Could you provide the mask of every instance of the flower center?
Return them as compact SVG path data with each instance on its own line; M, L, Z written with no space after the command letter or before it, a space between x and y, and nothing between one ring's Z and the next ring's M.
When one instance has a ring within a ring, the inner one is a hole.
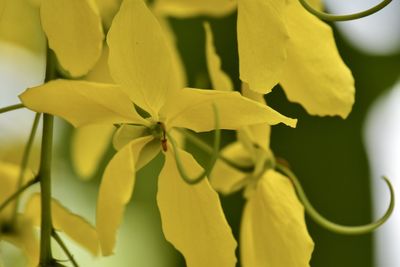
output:
M160 139L162 148L165 153L167 151L167 147L166 128L163 122L157 122L151 130L152 132L152 134L155 138Z

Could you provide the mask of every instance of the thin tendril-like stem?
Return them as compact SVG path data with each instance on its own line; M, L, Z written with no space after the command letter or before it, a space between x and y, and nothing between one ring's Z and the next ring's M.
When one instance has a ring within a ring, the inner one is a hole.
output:
M213 152L213 148L206 143L206 142L202 140L194 134L184 129L178 129L180 132L184 134L186 138L196 145L197 147L201 149L207 153L212 154ZM229 159L225 157L219 153L218 157L224 162L231 167L239 171L247 173L251 173L255 170L253 165L249 166L244 166L240 165Z
M19 176L17 185L17 189L21 187L24 179L25 171L26 170L31 152L32 147L37 130L37 129L40 119L41 114L40 113L36 113L32 127L28 140L28 141L25 147L23 157L21 163ZM15 222L17 217L17 213L19 204L19 196L17 196L14 207L14 209L11 222Z
M203 172L198 175L197 177L193 178L189 177L189 176L185 170L182 162L179 156L178 148L176 143L172 136L167 133L168 140L170 141L174 151L175 161L176 159L177 168L183 180L189 184L196 184L200 182L210 174L218 158L220 145L221 135L218 110L215 105L213 105L215 124L214 143L212 151L211 159L208 165Z
M24 185L18 188L19 189L15 192L4 201L0 206L0 212L10 203L17 197L27 189L31 186L39 182L39 177L35 177L35 178L31 180Z
M11 105L6 107L0 108L0 114L3 113L4 113L15 110L20 109L26 107L22 104L14 104L16 105Z
M328 21L346 21L358 19L371 15L379 11L385 7L390 3L393 1L391 0L384 0L378 4L374 6L373 7L363 11L351 14L341 15L337 15L331 14L317 10L310 5L307 1L308 0L299 0L299 1L304 8L311 13L316 16L323 20Z
M394 190L389 180L385 176L383 178L387 185L390 191L390 203L385 213L381 218L374 222L369 224L357 226L347 226L334 223L330 221L321 215L312 205L308 199L298 179L290 169L286 167L281 164L277 163L276 168L285 175L291 180L295 188L297 193L300 200L303 204L306 211L311 218L318 224L324 228L333 232L341 234L352 235L356 235L368 233L372 232L388 220L394 210L395 200Z
M62 239L54 229L52 231L52 236L59 245L66 255L71 262L74 267L79 267L79 266L73 256L71 252L70 252L65 244Z

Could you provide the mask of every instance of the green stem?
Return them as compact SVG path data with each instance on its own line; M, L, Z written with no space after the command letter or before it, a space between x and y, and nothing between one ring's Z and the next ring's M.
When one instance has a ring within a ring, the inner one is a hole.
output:
M0 114L19 109L24 108L24 105L22 104L14 104L16 105L11 105L6 107L0 108Z
M19 189L15 192L4 201L0 206L0 212L10 203L22 193L28 188L33 185L39 182L39 177L36 177L28 182L24 185L18 188Z
M321 215L312 205L308 199L299 181L292 171L288 168L281 164L277 163L276 168L291 180L296 190L297 194L303 205L307 213L313 220L315 222L321 226L333 232L342 234L351 235L357 235L362 234L369 233L373 231L379 227L388 220L392 213L394 209L395 200L394 191L392 186L389 180L385 177L383 177L389 188L390 192L390 203L385 213L381 218L374 222L369 224L357 226L347 226L334 223L330 221Z
M391 0L384 0L375 6L371 8L357 13L342 15L335 15L320 11L312 7L307 1L308 0L298 0L301 4L307 11L321 19L327 21L346 21L353 20L365 17L373 14L379 11L385 7L390 3L393 1Z
M187 130L178 128L177 130L184 134L186 138L198 147L207 153L212 154L214 153L214 149L204 141L202 140L194 134L190 132ZM219 152L218 157L228 165L235 169L236 169L242 172L248 173L252 173L254 170L254 166L244 166L240 165L225 157L220 153Z
M28 164L31 151L34 140L37 130L37 129L40 119L41 114L40 113L36 113L32 127L29 137L28 141L25 147L23 157L21 163L20 172L18 180L17 187L18 189L21 188L24 180L25 174L26 169ZM15 202L13 214L11 222L14 223L16 221L20 198L18 197L17 197Z
M73 256L61 238L55 230L53 228L52 232L52 236L56 241L62 249L67 256L68 258L71 262L74 267L79 267L79 266L75 260Z
M51 172L52 152L53 130L53 116L48 114L43 114L43 124L42 145L40 167L39 172L41 191L41 226L40 237L41 235L40 244L40 262L39 266L44 267L50 266L52 261L51 240L52 229L51 196Z

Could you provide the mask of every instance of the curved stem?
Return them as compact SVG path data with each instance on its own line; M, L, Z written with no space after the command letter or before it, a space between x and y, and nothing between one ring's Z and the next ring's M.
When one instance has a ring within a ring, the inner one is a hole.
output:
M221 133L219 123L219 118L218 111L215 105L213 105L215 124L214 143L211 158L209 163L202 173L200 173L197 177L193 178L189 177L185 170L181 160L179 156L178 148L175 141L171 135L167 133L168 140L170 140L172 146L174 151L175 161L176 159L177 168L183 180L189 184L197 184L205 178L210 174L218 158L221 138Z
M184 129L176 129L179 131L184 134L186 138L196 145L199 148L206 152L206 153L213 154L213 148L194 134ZM247 173L251 173L253 172L255 167L253 165L249 166L244 166L240 165L233 161L225 157L219 153L218 157L228 165L233 168L239 171Z
M66 245L65 245L63 241L56 231L53 228L52 232L52 236L59 245L64 252L67 256L69 260L72 264L75 267L79 267L79 266L74 258L72 254L68 249Z
M28 164L31 151L34 140L37 130L37 129L40 119L41 114L40 113L36 113L32 127L28 140L28 141L25 147L23 157L21 163L20 171L17 186L18 190L22 185L24 180L25 172L26 169ZM11 222L15 222L17 215L19 203L19 197L17 197L15 202L14 209Z
M39 182L39 177L35 177L35 178L31 180L24 185L18 188L19 189L15 192L4 201L0 206L0 212L10 203L22 193L31 186Z
M308 0L299 0L299 1L304 8L309 12L323 20L328 21L346 21L353 20L365 17L373 14L377 12L385 7L390 3L393 1L391 0L384 0L375 6L366 10L359 12L351 14L341 15L337 15L331 14L317 10L310 5L307 1Z
M321 215L312 205L308 199L300 183L297 178L291 170L281 164L277 163L276 168L281 172L288 177L292 182L295 188L299 198L301 202L302 202L307 213L315 222L324 228L333 232L342 234L351 235L355 235L369 233L373 231L386 222L391 215L394 209L395 200L394 191L392 186L389 180L385 176L383 178L387 185L390 191L390 203L385 213L381 218L374 222L369 224L357 226L347 226L334 223L330 221Z
M40 165L39 173L41 190L41 211L40 252L40 262L39 266L45 266L47 267L52 260L51 241L52 224L51 205L51 171L52 151L53 129L53 116L48 114L43 114L43 124L42 147Z
M26 107L22 104L14 104L16 105L11 105L6 107L0 108L0 114L3 113L4 113L15 110L20 109Z

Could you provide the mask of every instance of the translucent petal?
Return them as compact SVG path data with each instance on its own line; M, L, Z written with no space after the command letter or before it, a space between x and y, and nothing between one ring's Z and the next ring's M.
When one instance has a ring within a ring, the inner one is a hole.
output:
M59 62L64 69L68 71L71 76L78 77L85 75L94 65L100 57L104 38L100 16L94 6L87 0L42 0L40 11L42 26L47 36L49 47L55 51Z
M167 119L165 123L167 127L179 127L188 128L198 132L214 130L215 126L214 117L213 103L217 107L220 120L220 129L236 129L248 125L263 123L267 123L273 125L282 122L287 125L294 127L297 121L284 116L267 106L248 99L242 96L237 92L228 92L213 90L206 90L185 88L175 95L171 95L171 99L160 113Z
M235 169L230 166L221 160L217 160L215 165L210 176L210 182L213 188L219 192L225 194L229 194L241 189L245 184L246 174ZM240 142L234 142L225 147L221 152L224 157L234 162L241 166L252 166L253 162L251 158L248 153Z
M112 135L115 130L114 126L110 124L93 124L75 129L72 138L72 162L75 169L81 178L86 180L92 177L97 170L101 160L103 159L105 153L111 142Z
M94 255L98 255L99 251L99 244L96 230L90 223L80 216L73 213L65 207L58 201L53 198L51 203L52 215L52 220L54 228L58 230L62 231L73 240L89 251ZM40 226L41 203L40 196L38 193L31 196L26 205L25 210L26 216L29 216L33 221L36 226Z
M19 96L25 106L35 111L40 112L53 114L62 117L76 127L97 123L122 123L126 122L147 124L147 121L143 119L137 114L133 104L126 95L122 92L118 86L109 84L92 83L83 81L56 80L34 88L29 89Z
M233 85L231 80L227 74L222 70L221 65L221 61L215 49L214 44L212 32L209 24L205 22L204 26L206 35L206 52L207 66L213 89L225 91L233 91Z
M170 149L166 156L165 164L160 174L158 185L157 203L160 210L163 231L166 239L174 245L185 257L187 266L196 267L201 267L205 266L214 267L231 267L235 265L236 259L235 255L236 243L223 213L218 196L206 179L195 185L189 185L181 178L176 166L175 160ZM197 163L191 155L179 149L179 151L183 164L191 177L201 173L202 169Z
M116 240L117 230L121 222L125 206L129 201L132 194L135 181L135 174L137 170L135 164L143 148L148 142L152 140L152 137L147 136L133 141L116 153L109 163L105 170L100 187L97 205L96 226L98 233L103 256L109 255L113 253Z
M38 53L44 50L46 43L44 34L40 22L39 9L31 4L26 0L0 0L0 41L10 42L14 44L28 49L33 52Z
M122 3L121 8L115 18L108 34L107 41L110 49L109 62L112 76L117 83L122 85L132 100L139 106L148 112L154 117L158 117L158 112L164 103L167 94L174 90L179 89L178 84L176 70L172 58L171 49L159 23L147 7L143 0L127 0Z
M307 12L296 0L291 0L288 10L288 26L290 37L288 49L288 58L282 78L280 82L288 97L292 101L300 103L310 114L317 115L339 115L344 118L348 116L354 102L354 96L355 92L352 74L342 60L337 50L331 28L326 24Z
M238 43L240 75L240 79L249 84L251 89L261 93L268 93L279 81L286 58L286 49L288 41L288 35L286 25L285 16L287 1L277 0L272 0L268 1L262 0L243 0L238 2L238 20L237 24L238 36Z
M314 244L307 231L304 216L304 209L297 197L293 187L289 179L272 170L265 173L265 175L259 180L255 190L249 197L247 201L242 219L240 243L242 263L244 267L263 266L285 267L289 266L294 267L304 267L309 266L309 262L313 250Z
M171 16L183 18L197 16L207 16L218 17L227 15L235 10L237 4L235 0L155 0L155 10L160 13L166 16Z

